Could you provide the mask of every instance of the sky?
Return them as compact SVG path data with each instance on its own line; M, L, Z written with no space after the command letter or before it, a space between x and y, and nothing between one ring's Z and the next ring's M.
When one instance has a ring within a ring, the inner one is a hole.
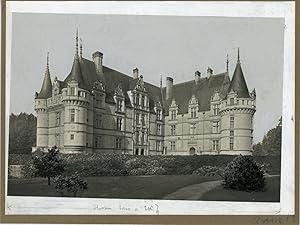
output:
M133 68L138 67L146 82L159 85L160 77L163 76L163 86L168 75L174 78L174 84L194 79L194 74L197 69L204 75L208 66L212 68L216 74L226 72L226 55L229 54L229 73L232 78L237 58L237 50L239 46L242 67L249 91L256 89L257 96L256 109L254 120L254 143L260 141L270 128L274 127L282 114L282 91L284 36L284 20L279 18L249 18L215 17L159 16L111 15L59 14L47 14L13 13L12 22L11 70L10 89L10 113L16 113L25 112L34 114L34 93L40 91L45 71L47 51L49 53L51 78L53 82L55 75L60 80L64 80L71 70L75 47L75 35L77 27L83 43L83 57L92 60L92 52L99 51L104 54L103 64L131 76Z

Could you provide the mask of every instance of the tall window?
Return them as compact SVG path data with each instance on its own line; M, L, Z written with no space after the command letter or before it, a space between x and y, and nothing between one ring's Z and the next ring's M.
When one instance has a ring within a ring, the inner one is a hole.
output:
M230 105L234 105L234 98L230 98Z
M176 110L172 110L171 113L171 120L175 120L176 118Z
M219 104L215 104L214 106L213 104L213 115L218 115L219 113Z
M141 121L143 127L145 124L145 115L143 113L141 116Z
M156 141L156 151L160 151L161 149L161 141Z
M121 99L117 99L116 104L117 102L117 111L120 112L122 111L122 100Z
M70 90L71 93L70 94L74 96L75 94L75 87L71 87Z
M234 135L234 131L232 129L230 132L230 137L233 137Z
M171 135L175 135L176 133L176 125L171 125Z
M95 136L95 147L99 147L97 148L102 147L102 136Z
M161 135L161 124L157 124L157 135Z
M116 149L121 149L122 147L122 139L118 137L116 139Z
M75 109L71 109L70 112L70 122L75 122Z
M233 150L234 148L234 138L232 137L230 137L230 150Z
M141 134L141 144L144 144L145 142L145 133L143 131Z
M136 94L135 97L135 104L138 105L139 105L139 94Z
M135 117L136 117L135 120L136 120L136 124L140 124L140 114L137 113Z
M196 107L192 107L191 110L191 118L196 118L197 108Z
M60 126L60 112L57 112L56 115L56 126Z
M169 144L171 144L171 150L173 150L174 152L175 148L175 141L173 141Z
M220 131L219 126L220 128L220 122L218 121L214 121L213 123L213 127L212 132L215 133L219 133Z
M139 131L135 131L135 141L137 145L139 142Z
M195 134L196 132L195 133L196 129L196 124L191 124L190 127L190 134Z
M159 109L158 108L156 113L157 117L157 120L161 120L161 110Z
M234 129L234 116L230 116L230 129Z
M220 150L219 149L219 140L213 140L212 143L212 149L216 151Z
M100 114L96 114L95 120L95 124L96 128L101 128L102 126L102 115Z
M122 130L122 119L123 118L119 117L117 119L117 130Z
M141 106L144 107L145 105L145 96L143 94L141 97Z
M74 140L74 134L71 134L70 136L70 140Z

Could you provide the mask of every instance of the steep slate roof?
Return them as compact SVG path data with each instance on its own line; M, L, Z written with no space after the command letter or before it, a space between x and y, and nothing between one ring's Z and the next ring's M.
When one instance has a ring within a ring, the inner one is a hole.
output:
M48 55L47 57L47 64L45 72L45 74L41 90L40 91L36 97L36 99L46 99L50 97L51 97L52 93L52 84L50 74L49 68Z
M83 77L80 64L78 55L76 54L75 54L71 71L70 73L64 81L67 82L72 80L76 80L78 82L78 86L81 88L86 89L87 87L83 78Z
M222 98L226 98L226 94L232 89L238 92L238 97L250 97L240 64L238 62L231 82L227 72L210 76L210 78L205 77L200 79L197 85L194 79L193 80L173 85L172 96L166 101L166 87L161 88L144 81L144 85L149 97L150 111L154 112L154 107L157 102L161 103L163 107L165 116L169 114L169 106L174 98L178 107L178 114L184 114L188 112L189 102L193 94L197 98L199 106L199 111L205 111L210 110L210 103L212 95L217 91L220 93ZM67 82L73 79L77 80L79 83L79 87L92 91L93 87L95 81L99 80L103 82L106 92L106 102L115 104L113 97L118 86L122 88L125 98L125 103L126 107L132 107L127 92L134 89L138 80L113 69L103 66L103 73L97 72L93 61L84 58L80 58L75 55L71 71L70 73L64 81L59 81L60 89L61 89L67 86ZM36 98L47 98L51 96L52 92L52 87L49 70L47 65L42 89Z
M189 102L194 94L197 99L199 111L205 111L210 110L210 101L211 97L216 91L220 92L224 82L224 80L228 79L227 73L220 73L222 74L213 75L209 78L205 77L200 79L198 83L193 80L186 82L173 85L173 92L171 97L165 103L165 114L168 116L169 106L174 98L178 107L178 114L183 114L188 113ZM163 94L165 98L166 87L164 88L164 92Z
M240 63L239 59L238 61L232 78L232 81L228 89L228 93L232 90L237 92L237 96L240 98L250 98L250 97L247 85L244 77Z

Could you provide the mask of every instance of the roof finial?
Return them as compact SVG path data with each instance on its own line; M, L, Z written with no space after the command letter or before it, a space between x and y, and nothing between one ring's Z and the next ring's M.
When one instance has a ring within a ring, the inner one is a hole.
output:
M49 67L49 52L47 52L47 64L46 65L48 69Z
M78 27L76 30L76 45L75 52L75 56L78 56Z
M80 37L80 58L82 58L82 39Z
M238 55L237 62L240 63L240 55L239 46L238 48Z
M229 61L228 54L227 54L226 66L226 70L228 74L229 68Z

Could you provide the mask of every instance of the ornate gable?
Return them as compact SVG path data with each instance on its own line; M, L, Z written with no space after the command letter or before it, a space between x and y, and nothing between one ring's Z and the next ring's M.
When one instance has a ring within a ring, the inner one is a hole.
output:
M176 103L175 99L172 99L172 100L171 104L169 108L172 109L177 109L178 107L177 103Z
M134 89L140 91L145 92L146 90L144 86L143 76L142 75L138 78L137 83Z
M93 90L95 90L105 92L105 88L103 83L100 81L98 80L94 82L93 86Z
M115 90L115 94L114 95L119 97L124 98L125 96L122 89L120 83Z
M192 96L189 102L189 105L198 105L198 99L194 96L196 95L192 95Z

